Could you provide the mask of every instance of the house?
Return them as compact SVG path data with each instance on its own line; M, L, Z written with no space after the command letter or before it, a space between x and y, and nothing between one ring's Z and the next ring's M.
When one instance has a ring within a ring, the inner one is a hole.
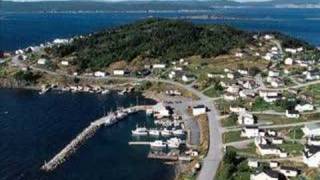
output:
M231 112L239 114L241 112L245 112L246 110L246 108L240 107L234 107L230 106L229 108L230 112Z
M284 60L284 64L287 65L292 65L293 63L293 59L291 58L287 58Z
M281 74L280 73L279 71L275 71L271 70L268 72L268 76L271 77L277 77Z
M253 115L250 113L246 111L242 112L240 112L238 118L238 124L243 125L251 125L255 124L255 120Z
M273 35L266 34L264 37L265 40L270 40L274 38Z
M194 106L192 109L192 112L193 116L197 116L203 114L205 114L207 110L205 106L203 105L196 105L198 106Z
M223 96L224 100L229 101L234 101L238 99L238 95L230 93L225 93Z
M154 69L162 69L166 68L166 64L153 64L152 67Z
M257 168L259 166L259 162L257 160L249 159L248 162L248 166L251 168Z
M125 74L125 70L119 69L115 69L117 70L113 70L113 75L118 76L124 76Z
M290 110L286 110L286 117L289 118L295 118L295 119L300 117L300 115L298 111L289 109Z
M297 49L291 48L285 48L285 52L291 53L292 54L296 54L297 53Z
M42 65L48 64L47 63L47 59L41 58L39 60L38 58L37 64Z
M227 73L227 78L230 79L234 79L235 77L233 73Z
M267 169L266 169L261 172L253 174L250 175L250 180L279 180L281 176L282 175L278 172L273 170Z
M308 146L309 145L320 146L320 138L318 137L309 137L307 141Z
M313 81L311 80L316 80L320 79L320 71L318 70L314 70L306 72L306 78L305 76L306 80Z
M194 81L196 79L195 76L191 75L184 75L183 74L182 79L183 82L187 82Z
M242 75L248 75L248 70L238 69L238 73Z
M176 72L174 71L170 71L169 75L167 76L171 79L174 79L176 76Z
M302 132L303 131L305 136L308 137L320 136L320 123L316 123L312 124L306 124L305 127L302 128Z
M94 71L94 76L97 77L105 77L106 75L106 73L105 72L97 71L95 73Z
M306 146L304 150L303 157L303 162L309 167L316 168L320 167L320 146Z
M232 93L235 94L239 93L240 87L236 85L232 84L234 85L229 86L226 90L228 93Z
M297 176L299 172L296 168L285 166L281 166L279 170L279 172L286 176L287 177L295 177Z
M299 112L313 111L314 110L314 106L311 104L298 104L295 106L295 110Z
M281 79L277 78L272 78L271 82L270 80L270 85L275 88L281 87L285 85L283 81Z
M275 161L270 161L269 163L269 167L272 168L277 168L279 166L279 162Z
M255 91L250 89L243 89L245 90L241 90L239 93L239 96L243 98L254 98L256 95Z
M66 66L70 65L69 64L69 62L67 61L61 61L61 65Z
M258 126L247 126L243 128L242 127L241 136L241 137L245 137L249 138L258 137L259 135L259 130Z
M272 144L256 144L257 150L262 156L268 155L272 155L282 157L287 157L287 153L286 152L282 152L278 147Z
M275 137L271 138L272 145L273 144L277 144L275 145L283 144L283 139L278 137Z

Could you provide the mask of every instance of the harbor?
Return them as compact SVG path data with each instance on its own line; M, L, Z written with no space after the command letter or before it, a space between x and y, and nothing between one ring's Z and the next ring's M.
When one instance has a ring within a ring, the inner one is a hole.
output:
M149 107L147 106L136 106L124 109L120 109L114 112L109 113L108 115L101 118L93 122L79 134L64 148L49 161L44 163L41 167L41 170L48 171L52 171L62 164L74 153L75 153L78 148L88 139L93 136L98 129L103 126L110 126L118 122L123 119L127 116L131 114L140 111L145 110Z

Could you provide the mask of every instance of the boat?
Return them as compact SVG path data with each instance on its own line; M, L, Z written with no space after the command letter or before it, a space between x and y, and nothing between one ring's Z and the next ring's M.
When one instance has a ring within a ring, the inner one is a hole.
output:
M148 135L148 132L146 128L144 127L136 127L136 129L134 130L132 130L132 135L143 136Z
M159 136L160 135L160 131L155 129L150 129L149 131L149 135L154 136Z
M185 134L184 130L180 129L176 129L178 130L174 130L171 132L175 135L184 135Z
M103 94L109 94L110 92L111 91L107 89L105 90L104 90L100 93Z
M167 143L169 148L174 148L172 149L176 148L179 148L182 141L181 140L181 139L175 137L173 138L169 138L171 139L167 140Z
M165 128L161 131L161 135L164 136L170 136L171 135L171 131Z
M159 140L157 140L155 141L150 143L151 148L165 148L166 146L166 145L163 141Z

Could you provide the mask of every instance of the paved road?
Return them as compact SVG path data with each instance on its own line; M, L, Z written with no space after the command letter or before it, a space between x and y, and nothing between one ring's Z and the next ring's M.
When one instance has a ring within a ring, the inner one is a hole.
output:
M122 80L143 81L160 82L174 85L185 89L191 92L195 95L199 97L200 100L197 101L198 104L202 104L208 107L208 109L211 111L207 113L208 117L209 131L209 147L207 155L203 161L202 167L199 174L197 179L202 180L209 180L214 179L215 175L223 156L222 148L223 146L222 141L221 130L222 128L219 119L219 114L214 105L213 100L218 98L212 98L208 97L192 87L187 85L181 84L181 83L163 79L149 78L121 77L117 77L111 76L103 77L81 76L76 77L80 78L96 80ZM75 77L65 73L60 73L54 72L40 68L34 67L32 65L31 69L33 70L47 73L51 75L63 75L67 77Z

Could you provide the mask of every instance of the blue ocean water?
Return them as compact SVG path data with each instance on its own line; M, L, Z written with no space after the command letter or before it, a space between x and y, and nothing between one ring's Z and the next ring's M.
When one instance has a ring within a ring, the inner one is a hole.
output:
M320 9L291 9L261 8L257 9L251 8L229 8L218 9L218 8L206 13L165 12L157 13L26 13L0 13L0 50L13 50L31 45L36 45L57 38L62 38L94 32L100 30L125 24L150 17L177 18L183 18L196 23L220 23L232 25L245 30L262 31L279 31L307 41L315 45L320 45ZM220 18L208 20L209 19L189 18L191 17L208 14Z
M144 124L153 120L147 118L144 112L139 113L131 116L116 125L109 128L102 128L90 139L68 160L64 164L54 171L50 173L44 173L39 169L43 162L51 158L78 134L84 128L93 120L103 115L104 111L103 106L107 111L120 106L129 106L136 102L136 95L124 96L118 96L117 94L105 95L60 93L56 92L51 92L45 95L38 95L37 91L6 89L0 89L0 179L9 180L30 179L34 180L39 179L55 179L59 180L68 179L72 179L76 180L87 179L95 180L104 179L120 180L127 179L143 180L152 179L171 179L175 168L165 165L158 161L147 159L148 147L136 147L128 145L128 141L132 140L131 131L137 123ZM147 99L139 98L139 102L145 104L155 103Z

